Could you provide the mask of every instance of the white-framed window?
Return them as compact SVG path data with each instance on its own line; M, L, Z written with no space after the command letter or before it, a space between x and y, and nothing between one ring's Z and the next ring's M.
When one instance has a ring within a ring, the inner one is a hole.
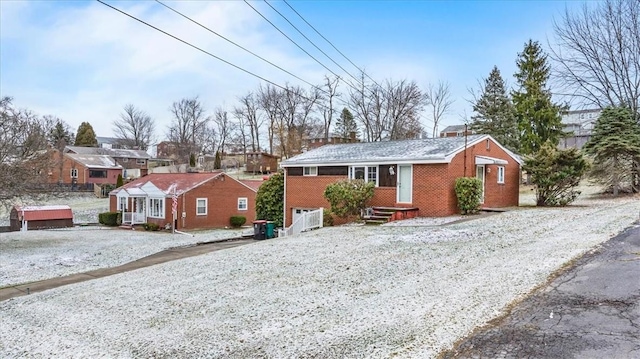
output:
M141 165L145 165L146 161L145 159L137 159L136 162L136 164Z
M317 167L304 167L304 173L303 171L304 176L317 176Z
M248 199L244 197L240 197L239 199L238 197L238 204L237 209L240 211L244 211L248 210Z
M505 182L505 170L504 166L498 166L497 178L497 182L500 184L504 184Z
M207 198L197 198L196 201L196 215L207 215L207 205L208 201Z
M148 213L148 217L159 218L164 218L165 215L164 210L164 205L165 199L163 198L150 198L149 200Z
M349 168L349 179L362 179L368 182L373 182L378 187L378 166L353 166Z
M125 212L127 208L127 197L119 197L119 205L118 207L120 211Z
M74 168L72 168L70 172L71 178L78 178L78 169Z

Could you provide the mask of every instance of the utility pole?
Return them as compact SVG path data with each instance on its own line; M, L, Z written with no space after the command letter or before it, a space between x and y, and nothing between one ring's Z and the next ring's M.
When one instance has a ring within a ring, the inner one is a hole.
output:
M467 175L467 134L467 130L468 126L466 123L464 126L464 135L465 139L464 152L464 177L468 176Z

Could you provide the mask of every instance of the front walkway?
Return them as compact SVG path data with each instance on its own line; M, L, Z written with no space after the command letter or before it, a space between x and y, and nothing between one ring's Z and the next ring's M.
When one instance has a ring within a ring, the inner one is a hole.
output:
M66 285L108 276L175 260L248 244L256 241L252 239L225 239L196 245L172 248L151 255L116 267L99 269L82 273L68 275L4 288L0 289L0 302L15 297L27 295L31 293L39 292Z

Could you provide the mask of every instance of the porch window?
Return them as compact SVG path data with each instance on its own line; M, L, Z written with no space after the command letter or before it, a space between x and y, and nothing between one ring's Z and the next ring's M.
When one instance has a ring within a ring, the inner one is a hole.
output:
M504 184L505 182L505 170L504 166L498 166L497 178L497 182L500 184Z
M72 178L78 178L78 169L74 168L72 168L70 172L71 179Z
M196 201L196 215L207 215L207 198L197 198Z
M119 205L118 207L120 211L125 212L127 208L127 197L119 197Z
M238 199L238 205L237 209L240 211L246 211L248 208L248 199L243 197L239 198Z
M164 218L164 205L165 199L163 198L151 198L149 200L148 217L159 218Z
M303 171L304 176L317 176L317 167L304 167L304 173Z
M373 182L378 187L378 166L354 166L349 168L349 179L360 179L364 180L368 182Z

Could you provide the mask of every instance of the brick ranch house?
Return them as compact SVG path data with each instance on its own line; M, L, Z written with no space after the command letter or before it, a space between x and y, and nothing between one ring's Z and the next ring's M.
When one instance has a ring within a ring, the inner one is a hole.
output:
M142 150L118 149L92 147L66 146L64 152L66 153L82 155L105 155L111 157L114 162L123 168L123 177L131 179L138 178L147 175L149 171L148 169L149 161L151 157L148 153Z
M518 206L521 159L487 135L472 135L467 137L465 147L465 137L448 137L412 140L329 145L298 155L282 162L285 173L284 224L288 226L303 212L321 207L330 208L329 204L322 195L327 185L341 179L364 179L377 184L370 204L374 206L400 208L413 208L418 216L448 216L459 212L454 189L455 178L466 176L475 176L483 180L483 206L487 208Z
M62 159L58 150L53 150L49 153L52 159L52 165L49 169L47 181L51 183L78 184L78 185L91 184L102 184L106 183L111 184L116 184L118 175L123 173L123 167L117 164L111 156L103 155L98 155L67 153L63 153Z
M173 218L172 206L174 192L177 196L177 210L176 229L197 229L223 227L230 226L230 217L238 215L246 217L248 223L254 221L256 216L255 207L255 198L260 182L252 181L240 181L222 172L209 172L207 173L154 173L133 181L110 192L109 200L110 204L110 212L123 211L122 220L124 224L133 225L145 223L155 223L162 227L170 226Z

